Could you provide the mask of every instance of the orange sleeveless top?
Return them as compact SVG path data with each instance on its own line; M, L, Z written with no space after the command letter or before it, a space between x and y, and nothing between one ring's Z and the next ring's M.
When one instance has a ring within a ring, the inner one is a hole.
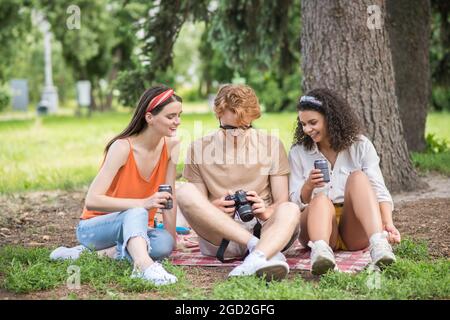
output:
M132 149L131 143L128 138L127 140L130 146L129 154L126 163L120 168L106 193L107 196L118 198L133 198L140 199L148 197L158 191L158 186L165 183L166 175L168 164L168 153L165 139L160 157L148 181L143 178L140 174L135 161ZM98 216L108 214L108 212L104 212L88 210L84 207L81 219L83 220L92 218ZM154 217L158 208L149 209L149 219L148 226L154 227Z

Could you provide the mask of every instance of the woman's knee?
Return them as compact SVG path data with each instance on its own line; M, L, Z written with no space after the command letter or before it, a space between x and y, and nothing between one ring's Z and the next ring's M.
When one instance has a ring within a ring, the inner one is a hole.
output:
M151 248L149 253L151 258L156 260L160 260L170 256L173 250L175 242L173 238L170 233L165 230L161 230L155 229L150 236Z
M123 212L124 216L122 222L122 227L124 239L130 236L132 237L137 234L141 234L146 232L148 227L148 222L149 216L148 211L144 208L140 208L139 207L135 208L129 209Z
M139 220L146 221L144 222L148 223L148 210L142 207L138 207L134 208L131 208L122 213L125 214L124 220L128 220L129 219L134 221Z
M333 205L330 199L325 194L321 193L316 195L315 195L313 199L310 202L308 206L311 209L309 210L313 210L318 207L324 207L331 208L334 206Z
M359 170L356 170L351 172L347 179L347 184L356 182L357 181L369 181L368 177L363 171Z

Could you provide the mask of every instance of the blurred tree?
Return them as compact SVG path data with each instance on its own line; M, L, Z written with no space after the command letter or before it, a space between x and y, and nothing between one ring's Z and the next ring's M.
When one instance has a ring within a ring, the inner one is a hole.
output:
M430 54L430 59L432 79L432 103L434 108L440 111L445 109L450 111L450 1L431 0L432 12L432 28Z
M216 89L211 87L212 79L221 82L229 82L236 72L246 79L247 83L254 88L267 111L280 111L288 109L295 110L295 101L300 94L299 89L301 80L299 47L300 41L300 0L258 1L235 0L233 1L217 1L218 5L206 30L209 36L203 35L201 48L202 60L204 64L202 69L206 84L206 93Z
M143 33L142 42L142 46L138 46L138 58L133 61L133 68L120 73L118 78L117 85L121 92L121 101L124 105L133 106L139 98L145 88L157 80L173 86L174 82L174 78L168 78L166 72L173 65L173 47L176 40L183 25L186 21L204 21L208 19L208 9L209 1L205 0L184 0L186 1L177 0L175 1L153 1L149 3L148 14L139 20L138 30ZM133 85L129 84L131 79L133 79Z
M236 0L230 1L221 0L217 1L191 1L155 2L150 6L148 18L142 19L141 26L144 31L143 44L139 51L139 59L135 59L133 68L120 73L118 81L122 102L127 105L133 105L145 87L157 79L161 82L162 75L170 73L174 60L173 52L174 44L184 23L188 21L204 21L206 25L199 49L201 57L201 71L200 90L204 96L215 90L213 83L229 82L235 72L246 78L248 84L254 86L267 110L272 111L283 110L290 107L294 110L301 75L299 68L299 49L300 9L299 0L258 1ZM137 83L140 85L130 85L131 77ZM176 71L180 71L181 64L178 60ZM172 77L172 82L165 82L170 85L174 85L176 81ZM183 57L185 63L190 60ZM266 90L268 86L272 87L270 91Z
M40 7L44 12L51 25L55 38L61 42L65 61L72 71L76 80L90 80L92 87L92 108L101 110L110 109L112 104L113 88L112 83L116 79L119 69L132 65L131 58L133 49L137 40L133 26L133 22L144 15L146 6L137 1L130 3L125 0L121 1L101 0L96 1L78 0L76 4L80 10L80 28L67 28L66 23L71 14L67 9L74 4L72 0L53 1L49 0L40 0Z
M426 147L425 140L425 128L427 112L431 94L431 82L429 58L429 45L431 17L430 0L387 0L386 7L388 16L386 25L389 37L395 76L395 89L406 142L410 151L424 151Z
M13 65L11 63L17 53L17 48L25 41L25 37L31 28L31 11L28 6L32 4L32 1L22 0L9 0L7 1L0 1L0 44L1 42L0 51L0 84L8 80L12 73L12 69Z

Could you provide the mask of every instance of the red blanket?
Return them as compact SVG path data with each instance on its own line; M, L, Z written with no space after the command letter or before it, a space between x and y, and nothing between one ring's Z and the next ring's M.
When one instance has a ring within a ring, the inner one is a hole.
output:
M178 236L178 246L177 250L173 252L170 258L171 262L175 265L195 266L222 266L233 267L238 265L243 262L239 260L230 260L223 263L214 257L205 256L200 253L196 234L192 232L188 235ZM369 251L367 249L358 251L339 251L335 252L336 263L340 271L351 273L357 272L363 270L370 261ZM297 240L290 249L284 253L291 269L304 270L310 270L310 250L302 247Z

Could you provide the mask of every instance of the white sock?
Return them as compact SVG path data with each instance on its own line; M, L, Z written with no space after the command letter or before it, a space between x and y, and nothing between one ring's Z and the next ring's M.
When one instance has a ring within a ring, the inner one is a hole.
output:
M248 255L250 256L262 259L267 260L267 258L263 252L259 250L255 250L253 251Z
M386 237L385 238L385 233L383 232L377 232L379 233L375 233L370 237L369 241L372 246L376 243L380 241L381 239L385 239Z
M259 240L257 237L253 236L252 237L248 242L247 244L247 248L251 254L252 250L253 251L257 244Z
M323 240L318 240L314 241L310 241L313 245L315 247L319 245L324 246L328 246L326 247L330 246Z

